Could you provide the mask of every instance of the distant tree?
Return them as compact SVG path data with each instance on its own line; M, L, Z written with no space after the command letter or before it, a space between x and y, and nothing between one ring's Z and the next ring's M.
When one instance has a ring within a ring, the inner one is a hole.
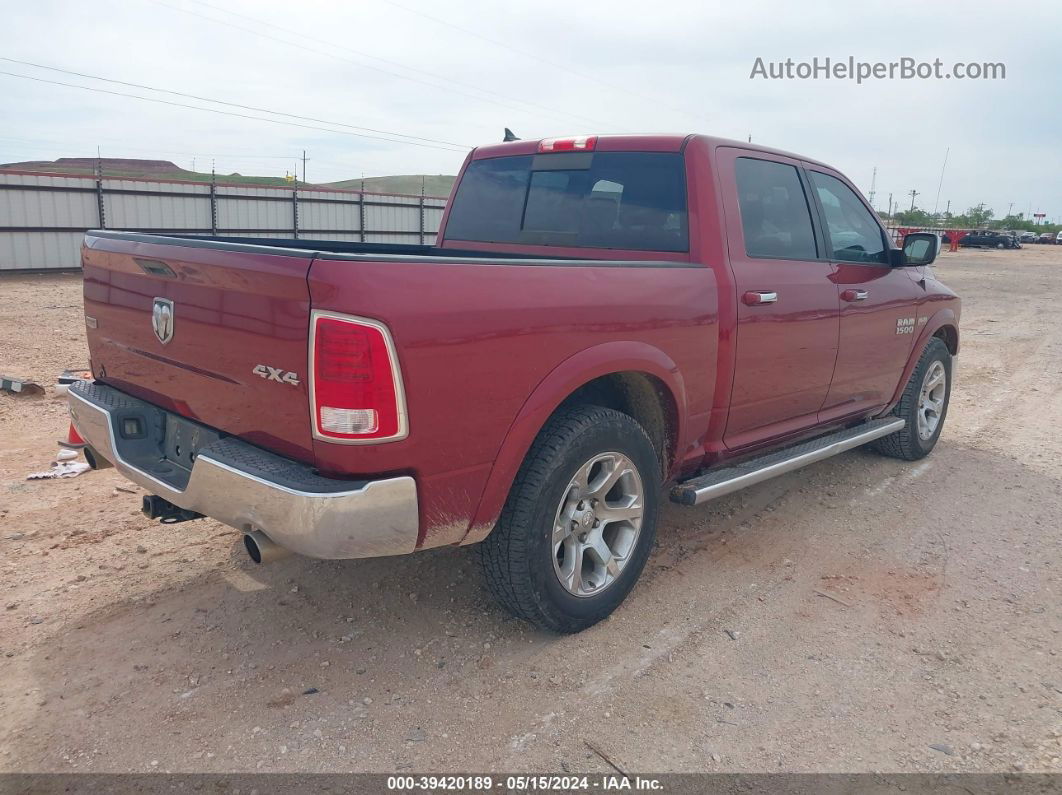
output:
M897 223L902 226L935 226L935 220L933 216L921 208L916 207L912 210L906 210L895 213L895 218Z
M994 211L990 208L988 208L983 205L968 208L965 213L955 218L956 223L961 227L980 228L987 227L994 215Z

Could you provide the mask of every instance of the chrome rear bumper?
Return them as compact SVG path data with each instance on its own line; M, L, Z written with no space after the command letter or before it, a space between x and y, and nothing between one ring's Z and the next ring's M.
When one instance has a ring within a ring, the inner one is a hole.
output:
M417 491L414 479L407 476L376 480L345 481L322 477L310 467L197 425L210 441L199 448L189 471L166 459L162 441L167 418L194 426L188 421L106 385L83 382L70 387L69 402L72 421L94 455L111 463L126 478L177 506L208 516L247 533L258 529L278 545L312 558L343 559L405 554L415 551L419 527ZM140 417L146 435L133 440L124 437L121 422Z

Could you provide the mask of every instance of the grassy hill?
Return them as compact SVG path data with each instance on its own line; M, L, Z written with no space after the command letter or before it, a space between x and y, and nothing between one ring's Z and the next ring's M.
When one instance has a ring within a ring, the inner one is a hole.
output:
M455 177L447 175L399 175L358 179L352 179L320 184L319 187L343 188L360 190L363 182L366 192L420 194L423 180L426 195L447 197ZM196 182L211 182L212 174L186 170L169 161L110 158L100 160L103 176L117 178L174 180ZM0 164L0 170L7 169L91 176L95 176L96 162L95 158L61 158L54 161L28 161ZM233 184L272 186L292 186L282 177L247 176L237 173L216 175L217 182Z
M400 193L417 195L421 193L423 179L425 195L447 197L456 177L452 175L397 175L359 179L344 180L325 184L326 187L354 189L359 191L364 181L364 190L381 193Z
M103 176L112 178L157 179L199 182L210 182L212 174L208 173L188 171L168 161L105 158L101 161ZM55 161L26 161L14 163L0 164L0 170L8 169L91 176L95 175L95 158L61 158ZM216 174L216 179L220 182L253 185L289 185L282 177L266 177L248 176L233 174Z

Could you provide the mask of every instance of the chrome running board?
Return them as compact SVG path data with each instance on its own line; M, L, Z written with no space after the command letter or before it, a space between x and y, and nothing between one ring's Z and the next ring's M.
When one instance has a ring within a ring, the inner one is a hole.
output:
M686 505L696 505L820 461L903 429L906 420L893 417L887 417L812 439L784 449L770 453L734 466L715 470L675 485L671 490L670 499L674 502Z

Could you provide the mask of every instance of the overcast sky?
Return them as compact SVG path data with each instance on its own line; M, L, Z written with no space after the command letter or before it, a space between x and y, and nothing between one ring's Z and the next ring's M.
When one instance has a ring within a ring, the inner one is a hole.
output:
M1013 202L1014 212L1042 211L1062 219L1062 3L1046 0L1011 5L968 0L956 12L918 2L623 2L351 0L343 3L313 0L94 0L90 2L0 0L5 33L0 55L53 67L323 120L296 123L358 133L340 123L460 145L436 148L220 115L0 75L0 162L93 155L167 159L208 172L213 159L219 173L281 174L307 149L309 182L401 173L456 173L466 147L499 140L506 125L525 139L585 132L702 132L775 146L828 162L846 173L869 195L873 168L877 167L875 206L910 205L912 188L920 207L959 210L984 201L1001 217ZM868 61L928 60L1005 63L1006 80L767 81L749 78L755 59L808 61L815 56ZM194 105L205 102L0 62L2 71ZM260 112L210 104L210 108L266 117ZM938 183L947 147L951 147L938 202Z

